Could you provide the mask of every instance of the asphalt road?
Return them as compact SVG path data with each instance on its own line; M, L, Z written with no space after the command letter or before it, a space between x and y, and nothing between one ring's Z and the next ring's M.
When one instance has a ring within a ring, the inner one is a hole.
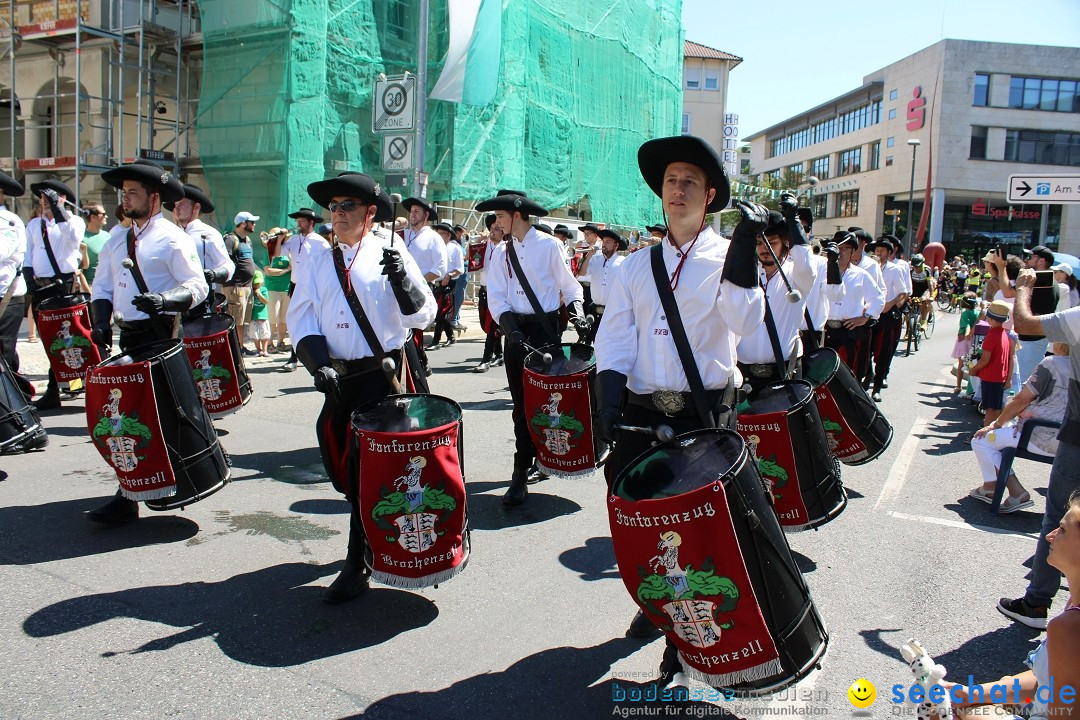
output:
M406 591L376 585L352 604L330 607L319 596L340 569L347 535L347 506L323 477L313 427L320 401L306 372L277 373L283 355L249 364L256 393L247 408L217 423L235 465L232 484L182 512L144 513L141 521L111 530L95 527L81 517L115 490L114 476L89 443L81 397L42 417L52 442L44 452L0 458L0 573L5 599L0 611L0 717L7 718L554 718L583 718L674 713L674 708L612 701L622 690L644 687L656 674L663 642L643 644L623 636L635 608L615 569L600 473L579 480L553 478L532 487L526 506L506 511L499 501L510 474L513 445L505 374L499 369L473 374L483 343L475 326L455 346L432 352L434 392L456 398L464 409L464 437L473 549L468 569L437 589ZM945 315L932 340L912 358L897 357L882 406L896 432L889 450L872 464L842 469L850 500L844 514L818 531L788 536L831 637L821 669L778 698L695 703L683 710L692 716L784 714L849 715L847 688L859 677L876 684L878 699L865 716L892 717L891 685L912 682L898 647L916 636L954 679L992 680L1017 671L1039 634L1009 622L993 608L999 596L1021 594L1041 517L1049 466L1021 461L1016 471L1037 502L1032 510L1001 517L966 495L979 476L966 439L979 424L969 404L952 396L947 364L958 316ZM44 381L41 347L20 342L19 348L36 381Z

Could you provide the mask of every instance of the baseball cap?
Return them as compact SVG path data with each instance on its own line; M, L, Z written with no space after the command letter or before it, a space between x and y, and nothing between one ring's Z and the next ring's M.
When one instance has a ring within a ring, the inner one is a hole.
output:
M1055 271L1059 271L1064 273L1068 276L1072 276L1074 273L1073 268L1069 265L1065 263L1059 263L1061 264L1054 265L1051 269Z
M1051 264L1055 263L1056 259L1052 251L1044 245L1039 245L1030 249L1033 256L1041 257Z
M246 211L242 211L235 216L234 221L234 226L246 222L256 222L261 218Z

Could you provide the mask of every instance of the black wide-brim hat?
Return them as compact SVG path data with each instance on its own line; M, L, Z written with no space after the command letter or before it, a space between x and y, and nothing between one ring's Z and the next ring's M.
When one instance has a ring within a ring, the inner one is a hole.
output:
M600 238L609 238L615 241L618 250L626 250L629 246L629 242L616 232L610 229L605 228L598 231L597 234Z
M288 214L287 217L294 219L305 218L311 220L316 223L320 223L324 222L324 218L322 216L315 214L313 210L309 208L302 208L295 212Z
M573 232L564 224L558 224L554 227L553 234L562 236L566 238L573 238Z
M533 228L540 232L550 235L554 234L552 229L549 225L542 223L533 223Z
M688 135L681 135L647 141L638 149L638 164L643 179L658 197L662 197L663 178L667 168L671 163L682 162L697 166L704 172L710 185L716 190L715 199L705 208L711 212L717 212L729 205L731 189L720 157L710 145L700 138Z
M768 224L762 233L765 237L778 236L786 238L788 230L786 221L782 214L776 211L769 210Z
M214 212L214 205L206 192L200 187L190 184L183 184L184 198L191 200L192 202L200 205L200 213L205 213L209 214ZM166 210L173 211L175 206L175 201L162 203Z
M855 234L848 231L840 230L835 233L832 240L839 247L849 243L853 248L858 248L859 241Z
M448 223L440 222L432 225L432 229L437 231L442 230L446 232L451 235L455 234L454 233L453 229Z
M40 182L31 184L29 189L34 197L40 196L41 192L47 189L51 189L61 195L63 195L70 201L74 202L75 198L75 193L67 185L56 179L52 178Z
M509 212L517 211L525 215L542 216L547 214L548 210L527 197L524 192L513 190L499 190L496 197L483 201L476 206L476 210L482 212L495 211L499 210Z
M496 216L493 214L489 214L485 216L485 226L489 231L493 227L496 221Z
M120 166L102 173L102 179L111 186L122 189L124 180L138 181L147 185L151 191L159 194L163 203L173 203L185 197L184 187L175 175L158 164L147 160L138 160L133 163Z
M307 187L308 194L314 202L323 207L328 207L334 196L340 196L359 199L367 204L376 206L377 210L374 220L378 222L385 222L393 220L393 205L388 195L376 181L368 175L353 171L341 172L337 177L311 183Z
M897 237L886 233L877 239L877 243L888 243L891 252L899 249L903 246Z
M869 232L862 228L857 226L848 227L848 232L849 232L855 235L859 243L868 243L873 242L873 237Z
M653 224L655 225L646 226L646 231L650 232L660 232L666 235L667 231L667 227L662 224Z
M580 228L582 232L591 232L598 235L601 231L600 227L593 223L587 223Z
M418 206L422 208L427 212L429 221L434 222L438 222L438 217L437 212L433 204L429 203L426 199L414 197L409 197L400 203L405 207L407 211L411 211L413 206Z
M19 197L25 194L25 188L20 182L5 173L0 172L0 190L6 195L12 197Z

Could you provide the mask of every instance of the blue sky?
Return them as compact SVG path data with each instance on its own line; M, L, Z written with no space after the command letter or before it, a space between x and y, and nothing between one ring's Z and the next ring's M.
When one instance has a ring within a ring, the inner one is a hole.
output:
M945 38L1069 46L1080 44L1080 0L908 0L880 3L875 0L820 0L757 5L726 0L683 0L683 23L687 39L740 56L745 60L732 72L728 97L728 112L739 113L740 137L745 137L861 85L863 76ZM1080 68L1047 68L1048 75L1080 75Z

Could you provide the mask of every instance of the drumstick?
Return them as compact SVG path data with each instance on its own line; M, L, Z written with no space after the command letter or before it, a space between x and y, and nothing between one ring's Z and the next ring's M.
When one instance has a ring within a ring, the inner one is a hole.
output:
M397 378L396 373L397 367L393 359L389 357L383 357L381 364L382 368L389 381L395 394L403 394L406 392Z
M649 435L654 435L660 440L664 442L671 440L675 437L675 433L670 426L663 424L658 425L654 428L645 426L635 426L616 424L613 428L622 431L634 432Z
M788 302L793 304L799 302L802 298L801 293L797 290L793 289L783 269L781 264L770 243L766 240L764 243L778 270L784 284L788 291L786 295Z
M552 356L550 353L544 352L528 344L523 341L522 346L531 351L536 353L540 353L542 361L545 365L550 365L552 362Z

